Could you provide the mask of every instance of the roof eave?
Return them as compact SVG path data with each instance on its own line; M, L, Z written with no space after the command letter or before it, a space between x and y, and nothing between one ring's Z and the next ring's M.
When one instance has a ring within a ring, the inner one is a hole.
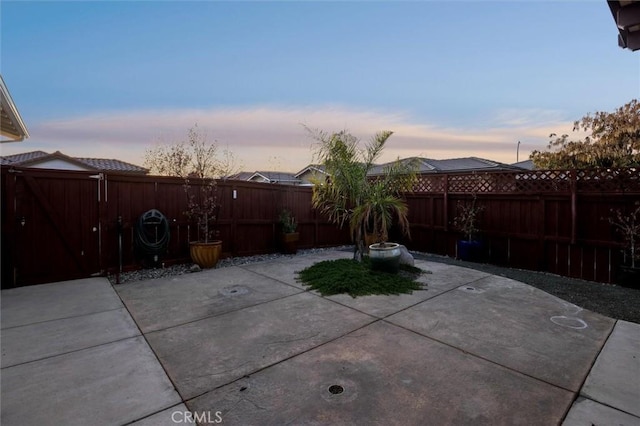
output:
M0 142L20 142L30 137L29 133L14 102L13 101L9 92L1 75L0 76L1 106L1 110L5 112L13 127L17 130L17 133L7 131L4 127L0 129L0 135L8 139L1 139Z

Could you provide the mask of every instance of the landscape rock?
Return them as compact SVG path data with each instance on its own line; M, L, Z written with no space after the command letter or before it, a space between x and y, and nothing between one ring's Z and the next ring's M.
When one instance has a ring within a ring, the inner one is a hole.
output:
M415 264L414 257L410 254L408 250L404 245L400 245L399 247L401 252L400 260L400 264L403 264L411 266L415 266Z

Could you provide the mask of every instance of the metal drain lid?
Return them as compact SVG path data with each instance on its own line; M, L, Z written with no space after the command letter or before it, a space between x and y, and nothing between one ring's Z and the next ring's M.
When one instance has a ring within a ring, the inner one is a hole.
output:
M329 385L328 391L332 394L340 394L344 392L344 388L342 386L338 385L331 385L330 387Z
M237 296L241 295L246 294L249 292L249 288L242 286L229 286L231 287L226 287L220 290L220 294L224 295L225 296Z

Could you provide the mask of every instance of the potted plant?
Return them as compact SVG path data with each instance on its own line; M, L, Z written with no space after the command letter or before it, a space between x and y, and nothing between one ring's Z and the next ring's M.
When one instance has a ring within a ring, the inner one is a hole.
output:
M308 129L316 140L320 142L316 155L323 167L327 178L314 180L312 206L341 228L348 223L354 247L353 259L360 262L366 252L366 234L374 234L372 240L379 243L369 245L370 258L375 258L379 253L371 254L371 248L385 248L399 253L400 249L387 242L387 232L393 220L398 219L402 230L408 235L409 229L406 204L401 198L401 193L412 191L417 179L416 173L420 164L417 158L394 161L381 168L374 164L382 153L386 143L393 132L389 131L377 132L365 147L361 147L359 139L346 131L331 133Z
M400 228L405 235L409 235L408 208L405 202L390 190L386 182L382 179L370 184L363 196L360 204L354 209L350 224L352 233L360 228L362 237L366 238L367 230L372 231L368 234L373 237L375 242L368 246L369 255L372 269L396 273L399 267L401 251L398 243L388 242L388 230L396 218Z
M483 211L485 207L477 205L477 195L473 194L471 203L464 203L458 200L457 207L457 214L454 220L454 226L460 230L465 235L465 239L457 241L457 257L462 260L469 261L477 261L481 259L482 246L480 241L476 239L479 230L477 226L478 218L479 213Z
M284 253L289 254L295 254L297 251L297 247L299 239L299 234L297 231L297 223L295 218L289 210L283 209L279 216L279 221L282 229L281 238L281 246Z
M187 198L187 208L186 215L197 224L197 240L190 241L190 254L193 262L202 268L210 268L215 267L220 257L222 245L222 241L218 239L219 232L215 228L215 223L217 222L220 206L217 201L217 188L216 181L211 178L200 178L197 185L192 185L187 177L184 187Z
M640 242L640 202L636 202L637 208L628 214L624 214L621 210L612 211L613 216L609 217L609 222L622 236L625 243L625 247L623 251L624 263L620 266L620 270L617 278L617 282L622 285L640 287L640 247L637 246Z

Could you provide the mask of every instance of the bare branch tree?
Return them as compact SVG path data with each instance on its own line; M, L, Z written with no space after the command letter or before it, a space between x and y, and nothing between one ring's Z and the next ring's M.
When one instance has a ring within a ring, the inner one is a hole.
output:
M220 154L217 141L213 140L195 124L188 132L186 139L169 145L158 145L148 149L145 153L145 166L149 168L152 174L168 176L210 178L224 178L240 170L240 163L227 146Z

